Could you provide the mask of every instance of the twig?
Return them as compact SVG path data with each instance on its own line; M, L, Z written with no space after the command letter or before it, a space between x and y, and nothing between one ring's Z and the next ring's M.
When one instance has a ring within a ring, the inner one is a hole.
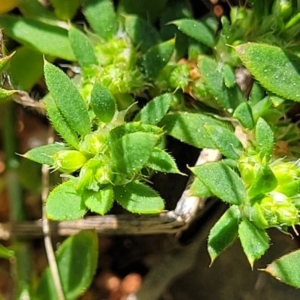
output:
M50 228L48 219L47 219L45 206L49 191L49 166L44 164L42 167L42 196L41 194L43 204L42 213L42 226L44 237L44 243L50 270L58 298L60 300L65 300L58 269L54 252L51 240ZM53 138L51 133L48 139L48 143L53 143Z

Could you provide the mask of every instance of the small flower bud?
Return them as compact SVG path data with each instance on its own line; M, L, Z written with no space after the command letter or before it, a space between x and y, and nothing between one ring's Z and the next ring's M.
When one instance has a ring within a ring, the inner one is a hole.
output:
M87 159L82 153L76 150L63 150L56 153L52 156L52 158L54 162L54 167L62 172L67 173L71 173L77 170L83 166Z
M260 158L259 155L254 155L252 156L242 156L239 161L238 166L240 173L242 178L246 184L251 185L255 178L260 168L262 163Z
M272 167L272 170L274 174L277 179L278 183L278 185L281 185L289 183L299 178L300 171L298 167L294 164L290 162L282 162Z

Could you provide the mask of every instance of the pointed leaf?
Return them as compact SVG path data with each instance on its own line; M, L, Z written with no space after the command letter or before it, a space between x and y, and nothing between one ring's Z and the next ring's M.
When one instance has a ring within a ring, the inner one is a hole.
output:
M259 118L256 124L255 130L256 144L257 149L261 155L267 157L267 158L271 158L273 152L274 142L274 134L271 128L268 124L263 118Z
M86 208L82 199L75 191L75 184L71 179L59 185L52 190L48 197L46 204L46 210L48 218L54 220L72 220L81 218L86 212Z
M265 269L266 272L275 277L279 280L287 284L296 288L300 288L300 275L299 268L300 254L300 250L297 250L285 255L274 261Z
M262 86L276 94L285 98L296 101L300 101L300 94L299 90L300 80L300 58L294 54L292 54L278 47L265 44L248 43L240 45L235 48L239 56L243 63L255 78L259 81Z
M213 33L200 21L198 21L190 19L181 19L179 20L173 21L172 24L175 24L178 28L181 31L190 37L191 37L207 46L212 47L210 48L214 47L215 42Z
M243 183L240 177L232 170L228 166L221 162L217 162L215 163L209 163L191 168L191 171L208 187L211 192L219 198L228 203L233 204L242 204L245 200L245 191Z
M214 144L216 149L217 149L224 155L229 158L235 159L239 158L242 151L243 151L243 147L241 143L235 135L228 129L224 127L220 126L208 125L204 126L208 133L211 139Z
M180 172L177 167L176 163L172 156L163 150L158 148L154 148L148 161L146 166L152 169L160 172L171 173L180 173Z
M133 181L124 186L115 186L114 190L115 194L115 197L119 204L129 211L134 213L145 214L151 214L160 213L164 208L164 203L162 199L154 190L142 183L137 181Z
M142 109L137 115L135 118L136 121L139 120L144 124L148 124L155 125L161 121L161 120L167 112L170 106L173 99L174 99L174 95L172 94L166 93L154 98L145 106Z
M113 161L116 165L118 171L124 174L132 174L137 172L141 170L147 163L158 140L158 139L155 135L148 133L141 132L138 132L125 135L114 143L109 145L111 152Z
M175 113L166 115L163 119L161 123L164 128L168 134L181 141L189 144L199 148L215 148L214 142L213 144L208 133L204 126L207 125L218 125L222 126L224 124L222 122L210 117L203 114L190 113L186 112Z
M65 144L53 143L55 144L51 144L38 147L32 149L27 152L23 155L23 157L41 164L46 164L52 166L53 166L54 160L53 162L52 156L56 153L62 150L66 150L69 148L64 145Z
M269 238L265 230L257 228L253 223L246 219L245 219L240 223L238 232L241 243L244 251L252 268L255 260L259 259L268 249L270 244L269 243Z
M277 184L277 180L274 174L271 169L268 165L262 165L259 169L255 177L249 190L248 191L248 195L250 198L254 198L255 196L269 192L276 188Z
M105 40L109 40L111 38L116 34L118 29L118 25L117 20L112 1L108 0L83 0L82 3L83 7L83 11L91 27L94 31L96 33Z
M49 119L51 123L54 128L67 143L76 149L78 149L79 142L77 133L72 129L71 129L69 125L66 121L62 114L57 107L57 106L50 94L48 94L44 99L45 106L47 110L47 114Z
M0 58L0 73L2 73L8 66L11 61L12 57L16 54L14 53L10 54L10 55Z
M98 191L97 192L89 190L85 190L83 196L84 202L87 208L91 210L93 212L103 215L108 212L111 208L114 200L114 195L113 190L111 185L102 188Z
M98 251L98 235L93 231L84 230L70 237L63 242L56 254L56 258L62 286L64 292L65 298L69 300L74 299L78 299L78 297L84 293L91 283L97 267ZM48 267L43 274L38 286L35 299L41 299L54 300L58 299L56 292L56 290L49 267Z
M99 120L103 122L108 123L112 120L115 114L116 110L116 103L114 98L108 89L97 82L96 82L93 88L91 96L91 101L90 103L94 112Z
M208 198L214 195L212 193L208 188L199 178L195 177L189 190L189 195L191 196L195 196L201 198Z
M222 216L213 227L210 232L208 239L208 251L211 259L211 263L225 250L236 240L238 233L238 227L240 220L240 209L236 206L231 206Z
M227 88L224 82L222 71L219 67L216 61L208 57L200 56L198 63L199 70L204 84L207 90L214 98L221 107L227 109L234 109L241 103L246 101L245 95L241 92L240 88L236 85L231 88Z
M224 65L222 69L222 74L225 86L228 88L231 88L235 86L236 84L236 79L235 74L232 68L228 64L224 64Z
M140 51L144 53L151 47L157 44L161 41L158 33L154 27L143 19L137 16L131 15L125 17L125 29L134 44L138 46Z
M6 247L1 244L0 245L0 258L9 259L14 258L15 256L15 252L12 250Z
M242 126L248 129L253 129L255 125L252 113L252 110L250 106L247 102L242 102L235 110L233 116L235 118L240 122Z
M70 126L70 127L81 135L87 135L90 131L90 124L88 112L85 104L79 92L75 86L63 71L51 64L46 62L44 66L45 77L48 88L59 110Z
M160 43L150 48L146 53L144 58L143 65L147 77L152 78L156 77L161 69L168 63L174 51L175 45L175 41L176 40L172 39L171 40Z
M72 26L69 31L69 38L72 49L79 64L83 67L87 67L92 65L96 65L98 64L97 59L95 55L93 46L91 42L87 36L82 32L73 26Z
M10 37L25 45L29 46L43 53L62 58L68 60L74 61L75 59L74 55L71 48L68 38L68 31L60 27L48 24L37 20L21 17L10 16L6 15L2 15L0 18L0 27L4 28L4 32Z
M80 5L80 0L63 0L65 1L57 0L51 0L51 2L54 8L55 13L57 16L59 18L67 21L72 19L76 13Z

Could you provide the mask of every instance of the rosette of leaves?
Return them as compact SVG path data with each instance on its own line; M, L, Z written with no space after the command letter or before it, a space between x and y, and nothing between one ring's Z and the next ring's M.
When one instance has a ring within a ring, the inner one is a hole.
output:
M46 83L50 93L45 102L48 116L54 127L64 140L64 143L56 143L35 148L26 153L25 157L42 164L47 164L52 168L60 170L64 175L65 181L53 189L48 198L46 208L48 217L55 220L74 219L82 217L88 209L99 214L105 214L112 206L114 200L130 212L148 214L157 213L163 210L164 206L163 199L152 189L144 183L146 169L164 172L180 173L173 158L162 148L164 131L157 125L169 109L173 98L172 94L164 94L153 99L136 115L135 120L126 123L124 120L126 111L118 111L114 97L107 88L96 82L91 92L90 100L84 99L72 81L59 69L53 65L46 62L44 67Z

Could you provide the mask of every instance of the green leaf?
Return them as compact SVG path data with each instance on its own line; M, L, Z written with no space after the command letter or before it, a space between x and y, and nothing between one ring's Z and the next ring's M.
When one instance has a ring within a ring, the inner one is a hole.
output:
M199 178L195 177L189 190L189 195L201 198L208 198L212 196L214 196L213 195L206 185L202 182Z
M271 169L268 165L262 165L259 169L253 182L251 185L250 189L248 191L248 195L250 198L254 198L255 196L269 192L276 188L277 184L277 180L274 174Z
M299 268L300 254L300 250L297 250L285 255L274 261L269 265L267 267L264 271L275 277L279 280L287 284L296 288L300 288L300 275Z
M236 79L235 74L232 68L228 64L224 64L224 65L222 69L222 74L225 86L228 88L231 88L235 86L236 84Z
M48 24L37 20L21 17L10 16L4 15L0 15L0 25L4 30L5 34L23 44L31 47L43 53L68 60L74 61L75 59L74 55L71 48L68 38L68 31L60 27Z
M94 31L96 33L106 41L112 38L117 32L118 28L118 24L117 20L112 1L108 0L82 0L83 11L91 27Z
M46 204L46 210L48 218L54 220L73 220L81 218L86 212L86 208L82 199L75 191L75 184L71 179L59 185L52 190L48 197Z
M22 14L24 16L28 18L43 20L46 20L52 22L59 22L53 11L50 11L47 7L40 3L40 1L36 0L19 0L18 3L18 8Z
M128 14L132 14L137 15L147 20L154 21L159 17L164 10L164 8L167 2L167 0L154 0L150 1L146 0L138 0L140 1L132 0L120 0L118 3L118 10L119 14L123 15Z
M90 131L90 122L88 112L85 103L76 87L75 86L63 71L51 64L46 62L44 66L45 77L48 88L59 110L70 126L70 127L81 135L87 135Z
M112 120L115 114L116 110L116 103L114 98L108 89L97 82L94 85L91 95L91 100L90 104L98 119L103 122L108 123Z
M245 200L245 191L243 183L240 177L232 170L228 166L221 162L217 162L213 163L209 163L191 168L191 170L208 188L212 193L225 202L232 204L242 204Z
M112 156L112 160L116 165L118 171L124 174L131 174L135 173L139 171L145 166L149 159L158 140L158 137L150 133L136 132L125 135L115 142L109 145Z
M239 56L243 63L255 78L259 81L262 86L276 94L285 98L296 101L300 101L300 94L299 90L300 80L300 59L299 57L284 50L278 47L264 44L248 43L240 45L235 48Z
M168 63L174 51L175 45L175 41L176 40L172 39L171 40L160 43L150 48L146 53L144 58L143 65L147 77L152 78L156 77L161 69Z
M254 81L253 84L249 97L249 102L253 105L257 103L263 99L266 93L263 87L256 81Z
M82 32L73 26L72 25L69 31L69 38L72 49L79 64L83 67L87 67L93 65L97 65L98 63L97 59L95 55L93 46L91 42L87 36Z
M207 46L213 48L215 44L215 41L214 36L210 29L200 21L198 21L190 19L181 19L179 20L173 21L172 24L175 24L178 28L181 31L190 37L191 37Z
M250 106L247 102L242 102L235 110L233 116L235 118L240 122L242 126L248 129L253 129L255 125L252 113L252 110Z
M98 235L93 231L84 230L70 237L65 240L57 251L56 256L57 264L60 276L62 286L66 300L74 300L84 293L91 283L97 267L98 253ZM54 300L58 299L49 266L43 274L38 286L35 299L41 299Z
M55 144L51 144L38 147L32 149L27 152L23 155L23 157L41 164L46 164L52 166L54 162L52 158L53 155L58 152L62 150L66 150L69 148L64 145L65 144L53 143Z
M269 1L261 0L249 0L249 2L257 19L260 20L266 15L268 15L268 9L267 11Z
M224 82L223 73L222 75L222 70L218 65L216 61L208 57L200 56L198 61L198 65L202 80L208 92L213 96L216 101L222 108L231 110L236 108L239 104L246 101L245 95L241 91L237 84L231 88L227 88Z
M160 213L164 208L164 203L162 198L152 189L146 185L138 181L134 181L129 183L124 186L115 186L114 191L117 202L127 210L134 213L145 214L151 214Z
M171 155L169 154L163 150L158 148L154 148L153 150L146 166L152 169L160 172L171 173L175 173L179 174L180 172L177 167L176 163Z
M79 143L77 134L74 130L70 128L69 124L66 121L62 114L57 107L57 106L52 97L49 93L43 100L44 103L47 110L47 114L50 121L51 121L52 125L54 128L61 136L65 141L76 149L78 149L78 147Z
M255 131L256 143L256 147L262 157L264 157L271 158L272 156L274 144L274 134L271 128L268 124L263 118L259 118L256 124Z
M167 133L175 138L179 139L181 141L199 148L215 148L214 144L211 140L205 126L211 125L222 126L223 124L222 122L210 117L203 114L190 113L186 112L179 112L166 115L162 120L161 124L164 128Z
M269 238L265 230L257 228L253 223L246 219L245 219L240 223L238 232L241 243L244 251L252 268L255 260L259 259L267 250L269 247Z
M137 115L135 118L136 121L139 120L144 124L148 124L155 125L160 122L169 109L173 99L174 99L174 95L169 93L167 93L156 97L153 99L145 106L142 109Z
M7 56L3 56L5 57L0 58L0 73L1 73L9 66L11 67L10 63L12 58L15 54L16 53L13 53Z
M210 138L214 144L215 146L214 148L218 149L222 154L229 158L236 159L238 159L243 150L243 147L241 143L235 135L228 129L222 126L208 125L204 125L204 126L208 133Z
M130 15L125 17L125 29L134 44L139 47L139 50L143 53L144 53L151 47L157 44L161 41L158 33L154 27L152 25L141 18L137 16L130 16Z
M39 52L33 49L26 46L20 46L16 51L10 61L10 66L8 70L9 75L12 83L15 88L23 90L29 90L36 84L38 80L42 78L43 72L43 55ZM30 70L30 72L27 71Z
M159 127L147 124L142 124L139 122L129 122L131 123L126 123L116 127L112 129L109 133L109 137L110 143L113 143L124 136L124 135L132 133L141 132L150 133L159 136L163 134L163 130Z
M0 258L9 259L14 258L15 256L15 252L12 250L6 247L1 244L0 245Z
M54 11L58 18L62 19L63 20L71 20L75 15L80 5L80 0L63 0L65 1L57 0L51 0L51 2L54 8Z
M114 199L114 195L113 190L111 185L107 185L96 192L94 191L89 190L85 190L83 196L84 202L87 208L91 210L93 212L103 215L108 212L111 208L113 204Z
M211 265L217 257L236 240L238 233L238 227L240 220L240 209L236 206L231 206L222 216L213 227L210 232L208 239L208 250L211 260Z

